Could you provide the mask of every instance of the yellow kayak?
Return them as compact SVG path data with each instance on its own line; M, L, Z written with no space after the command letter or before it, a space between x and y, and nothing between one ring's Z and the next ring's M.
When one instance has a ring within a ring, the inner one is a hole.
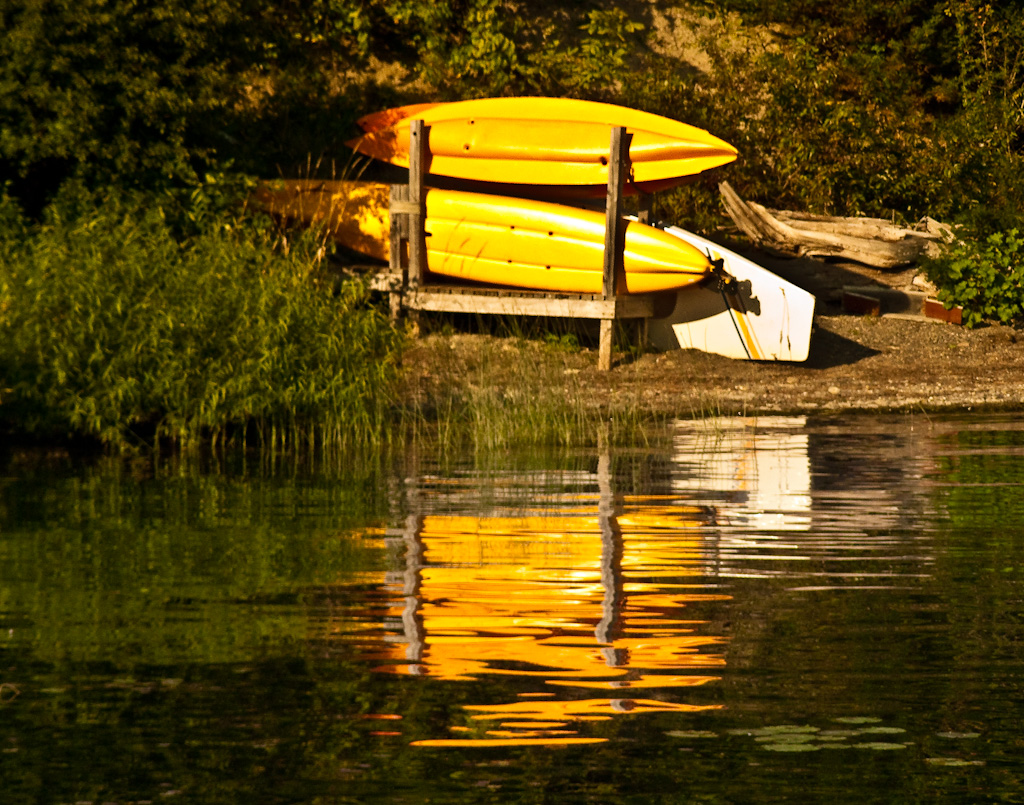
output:
M433 175L504 184L576 187L607 185L611 126L625 126L631 135L632 188L650 191L683 182L705 171L728 164L737 158L737 149L703 130L669 118L614 105L571 99L532 97L483 99L441 104L420 104L377 112L358 121L366 133L347 144L363 154L402 167L408 167L409 127L412 119L422 119L428 128L427 171Z
M601 293L605 213L550 203L467 192L430 189L426 191L426 241L428 269L431 273L461 280L528 289L573 293ZM257 204L274 215L307 225L325 225L339 244L375 259L387 260L389 248L389 186L363 182L298 180L263 184L255 196ZM626 226L624 257L625 285L621 293L647 293L682 288L706 277L711 267L706 256L695 247L654 227L630 221Z

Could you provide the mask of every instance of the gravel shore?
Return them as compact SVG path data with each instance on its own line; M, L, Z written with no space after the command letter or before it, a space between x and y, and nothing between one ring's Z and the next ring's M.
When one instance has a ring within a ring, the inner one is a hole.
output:
M816 295L818 302L809 358L805 363L756 363L729 359L692 350L636 355L618 353L611 373L597 372L594 349L546 349L536 341L463 333L434 334L424 338L406 357L412 393L437 393L443 386L482 382L498 385L522 381L512 365L531 365L530 376L551 385L564 383L568 392L583 394L589 403L614 409L638 404L656 414L685 417L710 412L731 414L887 411L1002 410L1024 409L1024 332L998 325L969 329L939 321L903 315L863 316L844 313L841 302L843 287L871 285L893 288L911 288L916 271L880 272L856 265L799 259L787 260L747 251L747 256Z

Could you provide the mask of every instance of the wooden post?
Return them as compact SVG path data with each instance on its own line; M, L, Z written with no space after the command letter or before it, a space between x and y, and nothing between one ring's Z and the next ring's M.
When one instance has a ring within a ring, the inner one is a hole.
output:
M626 222L622 218L622 195L625 176L628 172L629 150L631 138L624 127L611 127L610 153L606 202L606 223L603 262L603 273L602 294L604 299L611 299L617 296L619 289L619 280L623 267L623 254ZM611 370L613 319L601 319L600 330L598 368L603 371Z
M628 154L631 137L624 127L612 127L611 132L610 154L606 203L606 223L603 266L603 296L607 299L617 295L619 274L622 262L622 249L624 244L625 224L622 217L622 195L625 175L628 171Z
M614 320L603 318L600 322L599 340L598 369L601 371L610 371L612 363L612 358L613 332Z
M422 120L413 120L410 126L409 156L410 160L409 175L409 193L408 200L412 211L409 216L409 242L410 246L409 275L409 284L414 290L421 285L426 269L425 224L424 193L423 180L426 164L426 130Z
M408 201L408 187L404 185L392 185L390 189L390 221L389 244L389 269L393 278L401 277L401 289L389 291L389 303L391 320L396 322L400 315L402 296L407 284L407 275L403 265L402 254L404 238L403 233L403 224L406 220L406 215L398 213L402 203Z

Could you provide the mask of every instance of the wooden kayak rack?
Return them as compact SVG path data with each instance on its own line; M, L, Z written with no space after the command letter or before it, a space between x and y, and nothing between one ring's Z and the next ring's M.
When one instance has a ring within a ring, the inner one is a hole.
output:
M624 319L641 319L642 339L646 340L647 321L654 315L656 294L620 294L623 275L623 257L626 223L623 217L622 200L624 181L629 172L629 147L632 136L624 127L611 127L603 266L602 294L583 294L430 283L426 257L425 219L426 128L422 120L413 120L410 127L409 180L408 185L392 185L390 200L390 256L388 269L375 275L372 288L389 293L391 313L395 319L405 310L416 317L420 311L496 315L588 319L600 321L598 369L610 370L612 363L612 338L614 322ZM646 222L649 216L651 196L642 193L639 220Z

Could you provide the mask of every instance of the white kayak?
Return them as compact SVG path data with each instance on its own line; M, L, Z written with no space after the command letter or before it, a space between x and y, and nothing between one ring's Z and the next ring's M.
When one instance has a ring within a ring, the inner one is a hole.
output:
M764 361L804 361L808 357L815 302L814 296L753 262L710 241L677 227L667 227L664 231L691 244L720 264L725 275L734 279L723 282L712 280L677 291L675 307L668 316L650 320L649 337L652 344L660 350L694 349L738 359Z

